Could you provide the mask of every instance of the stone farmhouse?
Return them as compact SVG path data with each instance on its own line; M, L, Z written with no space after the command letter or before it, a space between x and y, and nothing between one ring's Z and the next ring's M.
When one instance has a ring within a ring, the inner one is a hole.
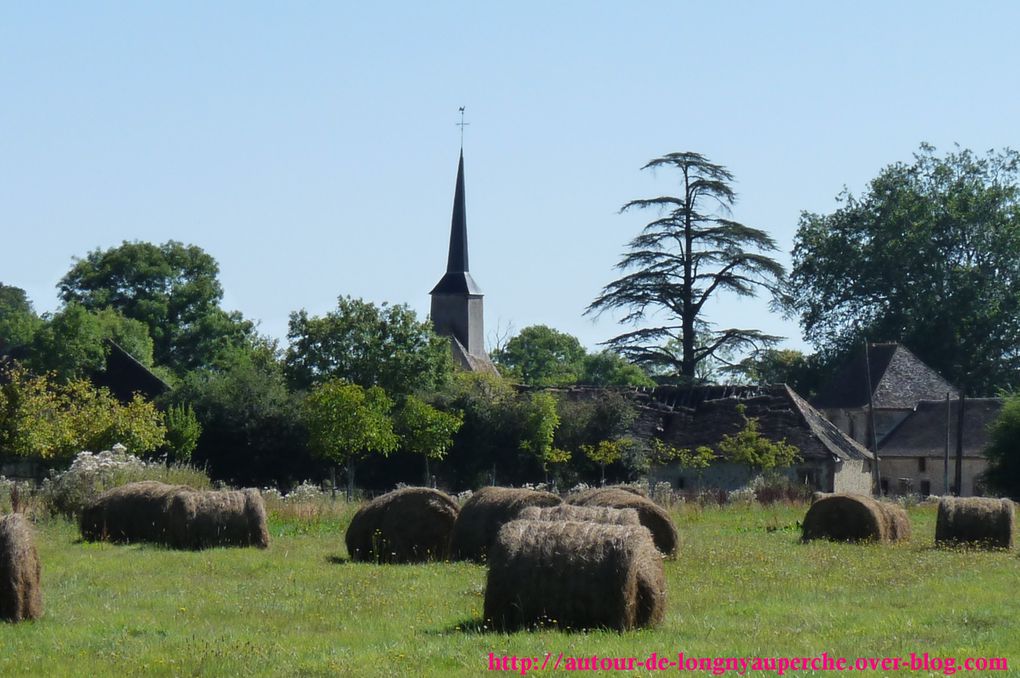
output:
M878 447L882 477L881 485L884 494L902 495L907 494L940 495L952 492L956 484L956 476L959 412L961 400L920 401L911 413L883 438ZM983 453L989 439L989 427L998 415L1003 405L1002 398L975 398L963 400L964 410L960 467L961 496L983 495L984 491L980 476L987 470L988 462Z
M903 346L895 343L870 343L867 357L863 349L858 351L819 392L811 402L827 419L852 438L871 450L873 442L869 422L869 381L875 424L875 440L880 441L898 424L914 411L919 401L944 399L948 392L953 399L959 396L957 389Z
M653 435L678 448L717 447L723 435L737 433L745 424L737 408L744 404L746 417L757 417L762 435L774 441L784 440L800 449L801 460L785 472L792 481L808 485L812 490L870 493L872 485L872 454L833 425L787 385L766 386L704 386L688 388L663 386L633 394L640 415L632 430L634 437L648 441ZM718 488L732 490L745 486L754 478L755 471L749 467L719 460L703 471L681 468L673 464L652 470L656 482L668 482L676 489Z

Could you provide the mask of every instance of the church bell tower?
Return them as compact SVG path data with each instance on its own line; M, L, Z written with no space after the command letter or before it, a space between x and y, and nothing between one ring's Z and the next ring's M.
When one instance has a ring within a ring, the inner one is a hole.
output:
M450 337L453 357L462 368L472 371L495 372L495 368L490 361L484 347L483 304L483 294L469 272L465 202L463 149L461 149L456 182L446 273L431 291L431 319L436 333Z

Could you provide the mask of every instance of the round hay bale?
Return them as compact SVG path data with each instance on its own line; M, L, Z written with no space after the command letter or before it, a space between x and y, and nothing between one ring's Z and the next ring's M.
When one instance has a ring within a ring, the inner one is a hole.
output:
M904 507L890 502L878 502L883 513L883 517L887 531L887 539L893 542L910 540L912 531L909 517Z
M969 545L982 547L1012 549L1014 542L1014 532L1015 512L1013 502L1007 499L944 497L939 501L935 537L936 544L950 545L954 544Z
M516 518L522 509L531 506L547 507L561 504L562 500L552 493L525 489L494 487L485 487L474 493L461 508L453 529L450 548L451 558L455 560L473 560L479 562L484 562L489 548L500 528L506 523Z
M230 546L267 548L269 544L266 513L260 491L253 489L230 491L201 491L183 490L172 494L167 505L167 517L169 528L168 543L172 548L198 550L211 547Z
M648 530L641 526L594 523L514 520L501 528L491 550L484 602L484 616L497 630L510 630L537 624L552 624L567 628L609 628L621 631L655 625L663 619L666 606L666 589L662 555L656 548Z
M656 546L664 555L674 556L679 548L679 536L676 528L667 512L651 500L636 493L615 487L607 487L594 490L590 490L568 498L568 503L579 506L602 506L620 509L631 508L637 512L641 524L651 532Z
M897 505L878 501L863 494L826 494L815 499L804 518L802 529L802 540L824 539L853 542L862 541L896 541L910 538L910 522L905 510Z
M80 519L80 530L84 541L101 541L106 540L117 543L147 542L166 543L169 535L169 526L167 514L168 504L173 495L181 491L194 491L190 487L179 485L170 485L154 481L144 481L127 484L104 492L83 510Z
M27 519L19 513L0 517L0 619L11 622L37 619L42 616L42 601L40 581L41 567L35 544L34 535Z
M621 525L640 525L639 517L635 509L620 509L596 506L586 507L563 504L562 505L542 508L535 506L524 508L517 517L521 520L556 521L590 522Z
M450 537L459 512L457 501L440 491L422 486L395 490L379 497L361 507L352 519L345 536L346 546L351 559L357 561L404 563L444 559L448 556Z

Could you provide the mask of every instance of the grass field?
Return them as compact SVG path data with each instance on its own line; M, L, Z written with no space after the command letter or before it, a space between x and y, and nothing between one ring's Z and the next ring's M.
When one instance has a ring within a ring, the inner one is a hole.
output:
M41 523L37 530L43 573L45 616L40 622L0 626L0 675L56 676L199 675L349 676L488 675L489 656L637 656L749 656L879 656L1006 657L1020 676L1020 560L1015 553L934 550L934 508L913 507L914 539L909 545L799 544L796 524L806 509L802 506L735 506L677 511L675 517L684 542L678 559L666 563L670 607L662 627L624 634L612 632L568 633L550 629L508 635L488 633L481 619L485 568L464 563L384 566L347 563L342 536L352 511L345 508L325 517L271 514L271 549L215 549L202 552L175 552L155 547L79 543L75 526L60 519ZM863 675L939 675L943 672L878 672ZM823 675L804 671L785 675Z

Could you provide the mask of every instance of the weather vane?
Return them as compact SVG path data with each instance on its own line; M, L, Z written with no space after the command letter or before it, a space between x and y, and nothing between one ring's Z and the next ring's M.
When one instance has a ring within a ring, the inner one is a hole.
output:
M461 121L455 124L460 127L461 137L461 150L463 150L464 134L464 127L471 124L464 122L465 106L460 106L459 110L461 117Z

